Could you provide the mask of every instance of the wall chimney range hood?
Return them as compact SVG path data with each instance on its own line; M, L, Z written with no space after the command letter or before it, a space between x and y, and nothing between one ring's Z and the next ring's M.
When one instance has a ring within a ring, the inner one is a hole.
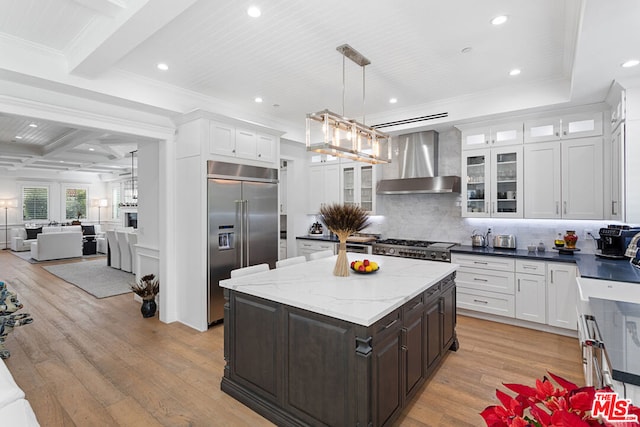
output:
M438 176L438 133L434 131L425 131L402 135L396 138L397 147L393 152L392 163L382 166L382 179L377 186L377 194L453 193L460 193L460 176Z

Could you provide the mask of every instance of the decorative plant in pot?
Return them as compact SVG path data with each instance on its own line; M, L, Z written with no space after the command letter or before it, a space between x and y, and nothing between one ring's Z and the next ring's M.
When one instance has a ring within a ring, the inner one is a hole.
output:
M159 283L154 274L148 274L142 277L138 282L130 285L132 291L143 299L143 302L141 308L141 312L144 318L153 317L155 314L157 307L155 300L156 295L159 293Z
M340 242L337 261L333 273L336 276L349 276L349 267L346 252L346 241L348 236L365 228L369 225L367 212L358 206L346 204L343 205L337 204L321 206L320 210L321 216L323 222L330 230L338 236Z

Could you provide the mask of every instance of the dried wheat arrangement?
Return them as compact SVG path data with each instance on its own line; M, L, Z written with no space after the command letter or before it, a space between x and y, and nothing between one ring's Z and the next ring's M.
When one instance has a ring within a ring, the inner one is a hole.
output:
M340 242L339 246L338 257L333 274L336 276L349 276L349 267L346 252L346 241L349 235L360 231L368 226L368 214L361 207L354 205L347 205L334 204L322 206L320 210L322 220L329 229L338 236Z

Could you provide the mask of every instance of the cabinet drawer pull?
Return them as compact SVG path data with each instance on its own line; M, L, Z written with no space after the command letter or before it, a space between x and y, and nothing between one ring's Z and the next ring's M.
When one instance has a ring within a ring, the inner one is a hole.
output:
M398 322L399 319L395 318L397 319L395 319L384 327L383 329L387 329L394 325L394 324Z
M534 266L523 265L523 269L529 269L536 270L537 268L538 267Z
M517 280L518 284L517 291L520 292L520 280L522 279L519 279Z
M556 201L556 215L560 214L559 213L559 203L560 202Z
M420 300L416 302L409 310L410 311L414 309L420 305L422 304L422 300Z
M487 265L488 263L489 262L473 261L474 265L475 264Z
M477 303L479 303L488 304L488 301L480 300L476 299L472 300Z
M474 277L473 281L474 280L475 281L488 282L488 280L487 279L483 279Z

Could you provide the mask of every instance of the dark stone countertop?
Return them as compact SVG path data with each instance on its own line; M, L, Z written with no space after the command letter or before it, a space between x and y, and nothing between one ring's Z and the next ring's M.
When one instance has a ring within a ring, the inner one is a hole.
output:
M640 269L636 268L630 264L628 259L618 260L602 258L598 257L593 254L584 254L564 255L553 249L548 249L542 253L523 250L483 248L468 246L456 246L451 248L451 253L461 253L477 255L506 257L555 262L571 262L577 264L580 276L589 278L625 282L636 283L640 284Z

